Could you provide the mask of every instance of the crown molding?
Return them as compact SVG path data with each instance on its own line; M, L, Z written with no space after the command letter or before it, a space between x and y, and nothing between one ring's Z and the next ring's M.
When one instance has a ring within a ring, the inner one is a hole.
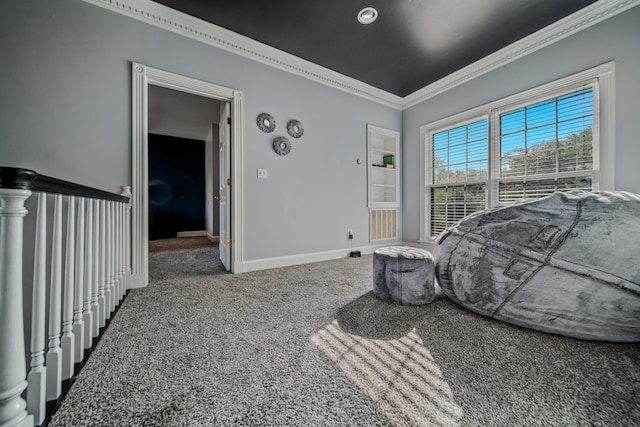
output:
M326 68L259 42L239 34L149 0L83 0L84 2L104 8L161 28L196 40L221 49L329 86L396 109L401 109L403 98Z
M82 0L87 3L93 4L158 27L199 41L215 47L326 85L363 98L400 110L406 109L536 51L640 4L640 0L600 0L557 22L419 90L403 98L259 42L231 31L149 0Z
M402 110L406 109L489 72L525 56L625 11L640 4L640 0L599 0L592 4L498 51L407 96L403 100Z

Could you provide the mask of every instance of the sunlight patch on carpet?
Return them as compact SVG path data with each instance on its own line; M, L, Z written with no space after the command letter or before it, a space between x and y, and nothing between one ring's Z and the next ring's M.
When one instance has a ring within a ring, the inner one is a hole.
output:
M429 351L425 348L420 337L413 330L402 338L388 341L369 339L345 333L340 328L336 319L311 337L311 341L321 349L346 375L353 383L359 387L375 402L379 405L379 409L393 422L401 424L423 425L426 421L431 425L453 426L460 425L463 414L462 409L456 404L450 387L442 377L442 373Z
M353 286L348 283L344 283L340 285L340 288L345 289L351 289Z

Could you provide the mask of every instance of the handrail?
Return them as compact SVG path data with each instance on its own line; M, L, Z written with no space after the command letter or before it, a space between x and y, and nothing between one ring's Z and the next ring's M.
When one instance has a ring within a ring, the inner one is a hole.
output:
M33 170L20 168L0 166L0 188L17 189L27 190L50 193L55 193L72 196L77 196L89 198L128 203L129 197L59 179L39 174Z

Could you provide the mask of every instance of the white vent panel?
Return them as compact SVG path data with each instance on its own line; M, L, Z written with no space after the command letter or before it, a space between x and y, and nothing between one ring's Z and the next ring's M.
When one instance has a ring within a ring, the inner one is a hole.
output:
M370 209L370 241L386 240L397 239L397 209Z

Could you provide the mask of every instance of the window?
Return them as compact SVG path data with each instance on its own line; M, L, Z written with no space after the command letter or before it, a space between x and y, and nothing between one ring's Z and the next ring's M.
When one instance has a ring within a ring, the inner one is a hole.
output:
M574 91L500 113L495 119L499 121L500 166L498 192L498 203L502 204L522 200L533 199L549 195L555 191L569 189L592 190L593 158L593 123L594 115L593 84Z
M484 118L473 122L433 133L430 147L432 153L430 157L432 164L430 182L431 235L437 235L446 228L469 214L485 208L486 204L485 191L486 182L488 175L488 120Z
M426 239L432 238L467 215L490 207L543 197L558 191L573 189L593 190L613 188L612 155L608 157L600 142L603 132L613 142L612 111L601 108L600 102L603 97L611 103L613 80L613 62L561 80L422 127L421 132L424 138L424 194L422 234Z

